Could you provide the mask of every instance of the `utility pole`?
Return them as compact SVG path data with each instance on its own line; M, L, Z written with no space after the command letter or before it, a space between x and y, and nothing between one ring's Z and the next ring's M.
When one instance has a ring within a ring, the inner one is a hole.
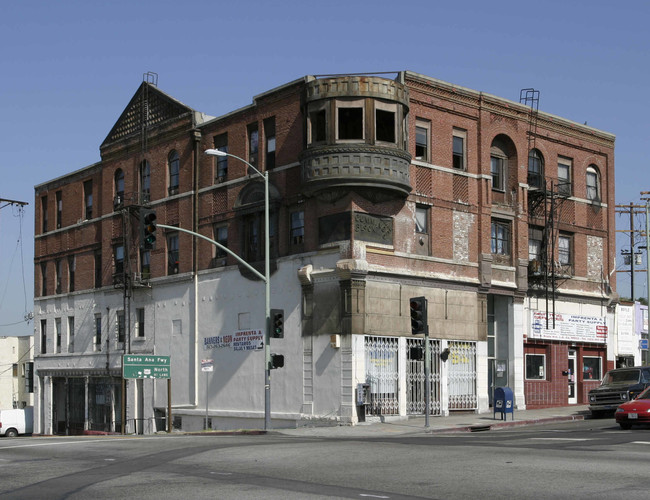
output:
M629 233L630 247L630 271L631 276L630 287L630 292L631 300L634 301L635 297L634 283L635 279L635 273L645 271L642 269L635 269L635 256L635 237L637 234L643 234L643 231L635 229L634 216L640 214L644 214L646 209L645 205L636 205L633 203L622 205L615 205L616 213L620 215L629 214L629 229L621 230L616 230L616 232ZM629 272L626 270L620 270L619 272ZM624 252L620 252L625 256L628 254Z

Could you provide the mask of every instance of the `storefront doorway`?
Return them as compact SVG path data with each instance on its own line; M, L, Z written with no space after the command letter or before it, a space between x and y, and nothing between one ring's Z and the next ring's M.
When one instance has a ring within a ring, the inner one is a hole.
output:
M576 371L577 359L576 350L570 349L568 353L568 404L577 404L577 400L576 381L577 383Z

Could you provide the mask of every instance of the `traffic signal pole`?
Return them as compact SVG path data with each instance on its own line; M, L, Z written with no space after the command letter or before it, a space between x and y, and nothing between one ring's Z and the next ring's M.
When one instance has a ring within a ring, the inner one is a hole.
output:
M425 385L425 429L430 427L431 387L430 375L431 373L431 351L429 341L428 314L428 302L425 296L415 297L409 299L409 304L411 323L411 332L413 335L424 334L425 350L424 348L425 361L424 365Z

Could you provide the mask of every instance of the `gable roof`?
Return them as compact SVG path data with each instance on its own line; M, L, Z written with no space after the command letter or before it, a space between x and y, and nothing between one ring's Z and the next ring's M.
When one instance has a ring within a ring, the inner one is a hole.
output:
M140 86L99 148L121 140L140 134L146 129L151 129L170 121L194 114L194 110L161 91L155 86L145 81Z

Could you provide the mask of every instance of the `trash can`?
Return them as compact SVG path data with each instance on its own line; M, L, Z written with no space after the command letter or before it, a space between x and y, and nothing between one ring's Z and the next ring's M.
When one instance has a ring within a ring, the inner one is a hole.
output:
M507 420L507 413L512 414L512 420L514 420L514 412L513 393L511 388L507 387L499 387L495 389L493 406L494 412L494 418L496 418L496 413L501 412L501 420Z

